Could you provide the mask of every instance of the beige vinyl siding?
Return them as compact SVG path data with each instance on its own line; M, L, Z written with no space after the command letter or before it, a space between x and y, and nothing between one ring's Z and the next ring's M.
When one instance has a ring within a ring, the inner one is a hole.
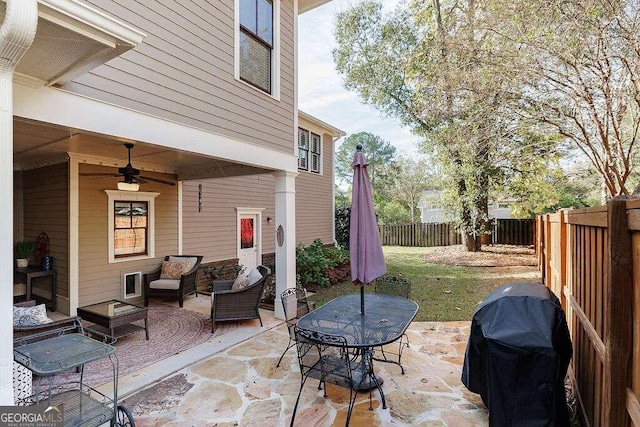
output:
M292 153L294 106L294 21L292 0L281 0L280 29L281 42L280 57L280 101L234 79L234 0L193 0L189 1L151 0L86 0L91 4L143 31L147 36L141 45L65 85L64 89L118 105L244 140L285 153Z
M329 134L322 134L322 169L322 174L301 171L296 179L296 241L307 245L313 242L316 238L320 238L325 244L333 244L333 218L333 140Z
M204 255L204 262L229 259L237 257L237 207L262 209L262 254L275 251L275 205L274 186L275 178L269 174L196 181L187 181L183 183L183 252ZM198 213L198 187L202 184L202 211ZM269 225L266 220L267 216L274 219Z
M80 176L79 182L79 305L82 306L111 299L122 299L122 276L126 273L151 271L160 266L165 255L178 254L178 218L177 187L151 182L141 184L140 191L161 193L155 198L155 258L120 262L109 264L108 259L108 198L105 189L115 190L119 179L115 177L102 178L84 177ZM95 172L117 173L117 169L88 165L80 165L80 173ZM174 177L144 171L144 175L172 181ZM142 303L142 298L127 301Z
M69 232L68 195L69 191L68 178L68 164L65 163L27 171L22 174L23 192L23 239L36 240L40 232L46 232L50 242L50 254L54 259L53 266L57 274L57 309L64 313L69 313L69 273L68 238ZM36 261L32 258L31 263Z

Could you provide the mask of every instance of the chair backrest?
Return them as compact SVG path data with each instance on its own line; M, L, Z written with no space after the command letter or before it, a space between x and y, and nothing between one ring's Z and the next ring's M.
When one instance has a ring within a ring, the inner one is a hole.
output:
M385 275L376 279L374 291L376 293L394 295L401 296L410 299L411 293L411 281L405 277Z
M284 314L288 329L289 334L291 339L295 339L294 325L296 325L298 318L306 314L310 311L307 300L306 293L303 289L295 288L287 288L281 295L281 300L283 307Z
M287 288L281 295L281 299L285 316L285 319L296 319L306 314L310 311L305 290L297 288Z
M353 373L351 365L350 354L346 340L343 336L332 335L300 328L296 326L294 330L299 363L302 375L319 379L346 387L353 387L354 383Z

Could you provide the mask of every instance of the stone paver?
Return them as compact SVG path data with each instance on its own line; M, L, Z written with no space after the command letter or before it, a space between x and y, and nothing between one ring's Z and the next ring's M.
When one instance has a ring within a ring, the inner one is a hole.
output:
M186 367L168 378L126 398L124 402L133 412L136 425L143 426L255 426L280 426L289 424L300 385L300 376L295 347L289 350L278 369L276 363L288 340L286 326L282 324L277 327ZM417 322L412 324L407 332L411 345L404 350L402 361L407 374L401 375L399 366L375 362L376 373L383 380L388 409L383 409L377 391L372 392L373 410L369 410L369 392L359 394L352 414L351 425L372 427L392 425L397 426L488 426L488 413L478 395L468 392L460 380L465 348L470 326L469 322ZM336 426L345 424L349 394L348 390L328 384L326 399L314 379L309 379L304 386L296 416L296 426Z

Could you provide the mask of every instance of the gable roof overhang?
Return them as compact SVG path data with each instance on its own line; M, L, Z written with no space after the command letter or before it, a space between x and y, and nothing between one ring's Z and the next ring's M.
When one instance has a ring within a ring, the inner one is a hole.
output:
M298 3L298 14L301 14L318 7L327 3L331 1L332 0L299 0Z
M146 35L134 28L78 0L38 0L38 26L34 41L15 68L14 80L37 87L63 84L79 76L140 44ZM6 12L6 0L0 0L0 22L4 20Z

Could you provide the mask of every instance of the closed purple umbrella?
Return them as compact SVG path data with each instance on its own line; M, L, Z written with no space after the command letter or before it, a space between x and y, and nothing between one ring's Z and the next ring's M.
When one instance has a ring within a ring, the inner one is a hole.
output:
M354 284L360 285L361 299L361 313L364 314L364 285L369 283L386 273L386 268L373 205L370 180L366 169L368 164L362 151L362 145L358 144L352 165L354 172L353 178L352 201L350 221L350 259L352 280Z

